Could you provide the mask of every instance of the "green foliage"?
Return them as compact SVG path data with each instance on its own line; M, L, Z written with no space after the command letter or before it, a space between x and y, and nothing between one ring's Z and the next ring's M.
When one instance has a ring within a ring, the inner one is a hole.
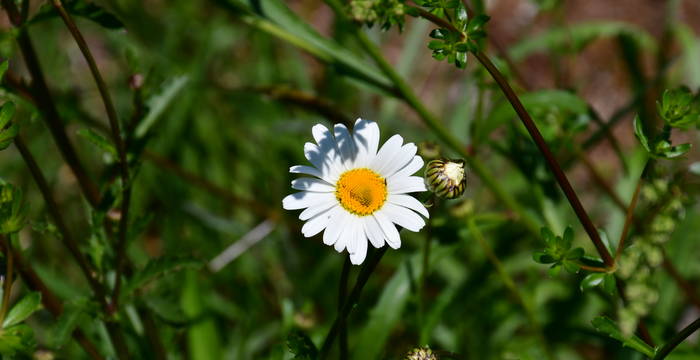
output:
M425 1L422 5L429 8L432 14L446 19L454 28L438 28L430 32L430 37L434 39L428 43L428 47L432 52L432 56L437 60L441 61L446 59L448 63L455 64L456 68L465 69L467 62L467 53L479 51L481 47L480 42L486 35L484 26L489 19L488 16L481 14L473 18L468 18L466 9L460 1L438 1Z
M293 359L304 360L313 360L317 359L318 355L318 351L316 347L309 337L302 330L295 329L290 332L287 337L286 342L288 348L291 353L295 355Z
M650 156L657 158L673 159L684 155L691 149L692 144L688 143L677 145L672 145L669 137L670 131L665 131L652 139L649 139L644 130L642 123L638 115L633 121L634 133L640 143Z
M613 273L607 273L595 272L589 274L582 279L580 285L580 290L583 291L589 290L593 288L598 287L604 291L611 296L614 296L616 293L616 281L615 277Z
M18 353L26 354L32 351L36 344L32 328L22 323L25 320L35 312L42 308L41 299L41 294L37 292L32 292L26 295L13 306L5 316L0 331L0 354L7 356L13 356Z
M89 0L65 0L61 3L68 13L74 16L81 17L92 21L107 29L122 29L125 25L115 15L109 12L93 1ZM41 7L37 13L32 18L30 22L35 23L59 17L58 13L50 2L46 2Z
M568 226L562 236L556 236L549 228L543 227L541 231L541 235L547 246L544 250L533 253L533 259L537 262L543 264L552 264L549 271L551 275L557 275L560 271L562 267L571 273L577 273L580 268L578 261L584 256L584 249L579 247L572 248L573 236L573 230Z
M601 316L595 318L592 322L592 324L596 330L612 338L621 342L623 346L633 349L648 357L653 357L655 353L655 349L652 348L639 338L633 335L629 336L625 336L619 329L615 322L605 316Z
M17 125L11 121L15 111L14 103L10 102L5 102L0 108L0 150L6 149L13 141L19 130ZM4 62L6 68L8 62Z
M697 125L700 120L700 99L697 95L693 95L691 91L686 87L682 87L674 89L666 89L663 94L661 100L657 102L657 110L662 119L670 126L676 128L686 129L691 126Z
M5 182L0 179L0 234L6 235L15 233L22 229L25 225L27 208L24 203L21 190L20 190L13 185Z
M388 30L393 26L397 26L401 32L405 23L405 16L408 10L404 0L352 0L349 5L349 11L350 17L354 20L365 24L371 28L375 23L379 23L382 30Z
M124 285L124 289L121 295L125 298L131 296L133 292L153 281L168 274L190 268L197 268L202 266L201 261L186 257L164 257L149 261L145 267L139 271Z

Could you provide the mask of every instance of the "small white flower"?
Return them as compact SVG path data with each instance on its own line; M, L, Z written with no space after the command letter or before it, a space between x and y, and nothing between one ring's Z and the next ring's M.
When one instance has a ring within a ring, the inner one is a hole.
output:
M301 165L291 167L290 172L314 176L295 179L292 183L292 188L302 191L289 195L283 199L283 208L287 210L305 209L298 218L306 222L302 228L304 237L311 237L323 231L323 242L340 252L347 248L352 264L361 264L365 259L368 241L377 249L386 243L395 250L401 246L400 236L395 224L417 233L426 223L417 213L427 218L429 213L422 203L406 193L427 191L423 179L412 175L423 167L423 159L416 155L417 147L412 143L403 144L403 137L394 134L378 151L380 136L379 128L375 122L359 119L355 123L352 135L344 125L336 124L332 133L325 126L318 124L311 129L316 144L306 143L304 149L306 157L314 167Z

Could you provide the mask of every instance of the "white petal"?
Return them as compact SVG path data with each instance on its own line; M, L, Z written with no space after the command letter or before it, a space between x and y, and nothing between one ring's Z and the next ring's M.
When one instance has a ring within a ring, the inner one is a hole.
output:
M320 150L325 153L326 158L324 164L327 168L327 172L336 175L340 174L343 170L340 156L338 153L336 142L331 132L325 126L318 124L312 127L312 134ZM335 177L331 183L333 183L338 179Z
M330 222L331 216L330 211L326 211L312 218L304 224L301 230L303 235L308 238L316 235L322 231L327 227Z
M334 248L338 253L342 252L346 247L349 253L353 253L355 230L357 229L353 225L355 221L356 217L352 214L348 214L347 219L340 234L338 241L334 244Z
M396 154L401 148L403 142L403 138L399 135L394 135L383 145L370 165L371 168L375 170L381 174L383 169L389 166L392 160Z
M289 172L292 173L297 173L315 176L319 178L323 178L323 173L322 175L321 171L314 167L307 166L301 165L297 165L290 167Z
M357 230L356 240L357 244L356 248L354 252L350 254L350 259L352 264L357 265L361 264L365 259L367 251L367 239L362 227Z
M338 206L337 201L333 200L329 200L329 201L318 203L305 209L299 216L300 220L304 221L313 217L319 214L327 211L333 209L334 206Z
M387 201L390 203L402 206L415 211L427 218L429 218L429 213L425 206L413 196L400 194L389 194Z
M366 166L369 160L373 159L376 154L379 138L379 130L377 124L373 122L358 118L353 128L353 139L355 148L357 151L357 158L355 162L355 166Z
M306 158L323 174L322 178L326 179L329 183L335 183L340 175L338 167L335 163L341 161L334 154L334 149L321 149L318 145L308 142L304 145L304 153Z
M331 192L335 191L335 187L323 180L318 180L320 179L302 177L294 180L291 183L292 188L297 190L301 190L313 192Z
M397 178L395 177L387 180L387 191L391 194L397 194L415 192L420 192L427 191L423 178L416 176L408 176L410 177Z
M398 249L401 245L401 240L398 231L394 225L385 214L384 209L374 212L373 215L384 233L384 237L387 243L390 247L394 249Z
M302 191L286 196L283 200L283 208L287 210L295 210L309 207L314 205L320 203L326 202L332 199L335 199L335 195L332 193L318 193Z
M373 216L366 216L362 218L364 223L365 232L369 240L375 248L381 248L384 244L384 235L379 225L376 220Z
M402 168L388 178L399 178L411 176L423 167L424 163L423 159L419 156L414 156L412 160L406 166Z
M416 213L406 208L390 203L386 203L382 208L382 210L392 222L410 231L417 232L425 226L425 221Z
M389 163L389 164L383 167L380 174L386 178L390 177L392 175L405 166L411 162L417 151L417 146L412 143L408 143L403 146L396 154Z
M339 206L332 209L331 219L329 224L324 233L323 238L323 243L327 245L333 245L337 242L340 235L346 222L349 218L351 214L350 214Z
M345 166L345 169L351 169L354 165L355 159L357 154L355 149L353 140L347 128L342 124L335 124L334 129L335 139L337 144L337 148L340 154L342 161Z

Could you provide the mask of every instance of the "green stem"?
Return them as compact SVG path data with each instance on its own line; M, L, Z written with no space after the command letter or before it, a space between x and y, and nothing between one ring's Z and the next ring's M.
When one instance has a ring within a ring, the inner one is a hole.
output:
M359 274L355 284L347 299L344 303L342 309L337 316L333 323L329 332L324 341L320 351L319 358L321 360L327 359L333 343L351 310L357 302L362 291L370 276L387 250L389 245L385 245L385 246L372 252L371 256L367 259L365 261Z
M700 317L692 323L683 329L671 338L656 354L653 358L653 360L660 360L665 358L669 354L680 344L689 336L700 328Z

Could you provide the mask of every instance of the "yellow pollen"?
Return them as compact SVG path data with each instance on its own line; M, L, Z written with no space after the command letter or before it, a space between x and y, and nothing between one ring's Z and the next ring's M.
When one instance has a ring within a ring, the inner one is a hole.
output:
M362 216L370 215L382 207L387 198L387 191L386 180L372 170L365 168L351 169L342 174L337 182L335 194L341 205L348 211L354 214Z

